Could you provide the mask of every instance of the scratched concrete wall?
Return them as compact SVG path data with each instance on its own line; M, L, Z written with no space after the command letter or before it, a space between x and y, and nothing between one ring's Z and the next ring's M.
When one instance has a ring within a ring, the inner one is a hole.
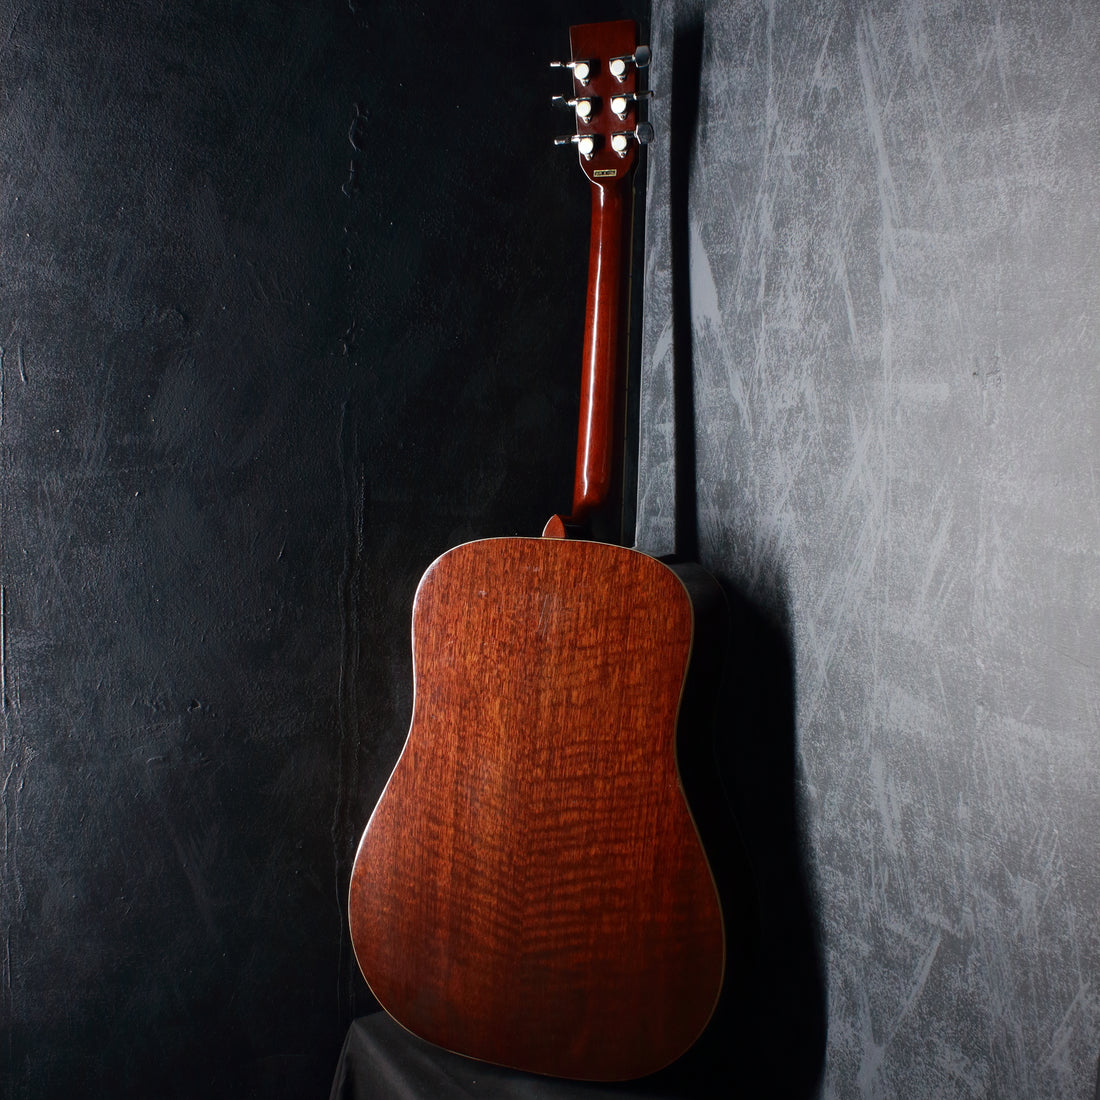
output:
M827 977L828 1029L824 1097L1091 1097L1100 1042L1100 688L1100 509L1098 503L1100 219L1100 11L1093 0L729 3L698 5L656 0L653 24L656 144L651 151L645 349L655 373L643 446L639 541L657 546L669 540L671 461L667 374L671 370L668 124L678 36L696 18L703 25L695 143L690 162L690 287L700 551L705 564L789 623L795 662L801 799Z

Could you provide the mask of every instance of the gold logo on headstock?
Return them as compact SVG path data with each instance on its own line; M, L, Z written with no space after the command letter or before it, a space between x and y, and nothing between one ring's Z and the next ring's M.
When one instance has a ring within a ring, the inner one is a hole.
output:
M618 173L618 169L614 168L608 169L594 169L592 174L596 178L600 178L615 177Z

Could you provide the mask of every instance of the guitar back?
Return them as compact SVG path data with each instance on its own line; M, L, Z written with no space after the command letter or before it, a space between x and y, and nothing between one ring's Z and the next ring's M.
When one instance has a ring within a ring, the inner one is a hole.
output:
M693 607L688 591L670 568L639 552L605 544L554 539L502 538L464 544L439 557L420 582L413 615L415 701L407 744L360 842L349 895L352 939L360 966L380 1004L410 1031L456 1052L518 1069L593 1080L626 1079L657 1071L688 1049L710 1019L721 986L726 946L715 887L681 789L675 754L677 717L692 647Z

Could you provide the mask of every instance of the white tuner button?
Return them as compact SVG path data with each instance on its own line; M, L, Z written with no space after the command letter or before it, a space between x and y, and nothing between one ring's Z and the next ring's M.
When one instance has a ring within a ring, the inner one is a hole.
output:
M651 59L651 52L648 46L638 46L632 54L609 58L608 66L609 72L620 82L625 80L629 65L633 63L638 69L647 67Z
M592 115L594 108L594 104L592 99L587 97L581 97L572 99L568 99L563 96L552 96L552 103L555 105L567 106L574 109L577 117L583 120L588 120Z
M614 152L621 156L625 155L629 145L630 135L623 133L614 133L611 138L611 146Z
M550 62L550 68L568 68L572 70L575 78L582 84L586 84L590 78L591 72L591 63L588 61L581 60L568 62L554 61Z
M595 135L570 134L554 137L554 145L562 145L575 144L580 152L586 159L590 159L594 154L598 143Z
M620 118L624 118L628 109L629 99L624 95L618 95L612 97L610 101L610 107L613 113Z

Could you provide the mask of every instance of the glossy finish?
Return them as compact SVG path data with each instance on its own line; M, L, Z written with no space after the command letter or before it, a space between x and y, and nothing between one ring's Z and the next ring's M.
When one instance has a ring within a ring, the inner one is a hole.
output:
M421 581L413 611L415 709L406 747L364 835L353 872L350 905L352 938L360 965L380 1003L406 1027L440 1045L487 1061L560 1076L604 1081L642 1076L672 1062L696 1040L713 1011L723 977L724 933L715 887L681 789L675 754L676 721L692 644L693 612L690 595L671 569L639 552L590 542L547 539L498 539L465 544L440 557Z
M592 229L581 399L573 506L570 522L580 524L611 498L621 443L623 340L625 299L623 243L628 237L626 222L628 207L623 195L624 185L609 186L594 185L592 196Z
M617 80L609 62L635 52L634 24L624 22L572 28L573 61L589 61L583 84L574 71L576 97L592 108L576 115L581 163L592 185L591 241L574 509L568 518L552 516L541 539L498 539L464 544L437 560L421 581L413 610L415 709L405 749L362 838L350 883L350 928L359 965L379 1002L410 1031L452 1051L521 1070L589 1080L624 1080L656 1072L686 1052L714 1012L725 968L725 933L716 888L682 789L676 756L677 722L692 648L693 598L672 569L636 551L566 536L590 535L589 520L612 500L621 431L630 171L636 151L632 140L621 157L611 146L612 136L635 125L633 99L622 121L609 110L610 96L636 90L633 64Z

